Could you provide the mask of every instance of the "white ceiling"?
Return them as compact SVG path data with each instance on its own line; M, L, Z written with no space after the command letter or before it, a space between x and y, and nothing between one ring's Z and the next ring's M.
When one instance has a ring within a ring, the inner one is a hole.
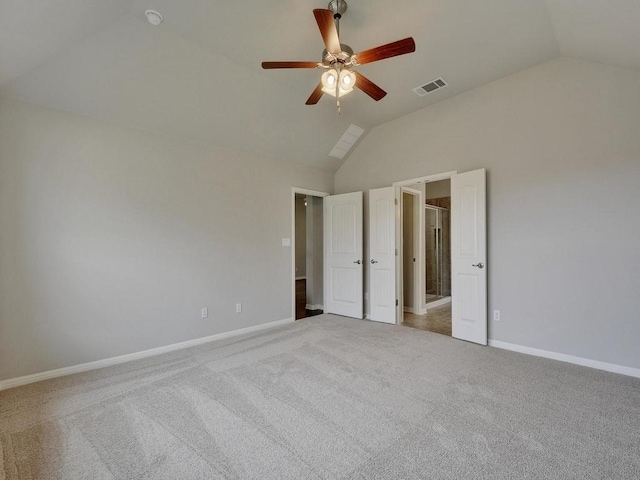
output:
M342 162L327 155L351 122L366 129L502 77L563 55L640 70L640 29L636 28L640 12L639 0L486 0L478 3L465 0L409 0L391 3L381 0L349 0L349 9L340 24L342 42L350 45L356 52L409 36L416 40L416 53L362 66L359 70L389 93L377 103L358 90L342 99L342 114L338 116L332 98L325 95L315 107L303 104L319 80L319 70L261 70L260 63L265 60L320 60L323 44L311 10L327 6L320 0L246 1L182 0L0 0L0 87L3 94L52 107L172 135L209 141L258 155L334 171ZM412 88L442 76L451 86L424 97L414 95ZM148 25L143 14L148 7L162 12L166 20L159 28Z

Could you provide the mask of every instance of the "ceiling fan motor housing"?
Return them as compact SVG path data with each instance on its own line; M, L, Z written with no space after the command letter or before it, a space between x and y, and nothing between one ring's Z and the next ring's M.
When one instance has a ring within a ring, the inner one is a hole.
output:
M337 54L330 53L325 49L322 55L322 61L323 65L329 67L333 65L337 62L346 65L350 65L354 53L352 48L345 44L340 44L341 48L341 52Z
M347 2L344 0L332 0L328 5L328 9L334 13L334 18L340 19L342 15L346 12L347 8Z

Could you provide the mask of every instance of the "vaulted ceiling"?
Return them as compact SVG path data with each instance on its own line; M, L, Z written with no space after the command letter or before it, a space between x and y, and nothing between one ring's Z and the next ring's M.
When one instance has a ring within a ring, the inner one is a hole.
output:
M561 55L640 70L640 2L633 0L486 0L478 3L465 0L407 0L399 3L380 0L348 0L349 8L340 24L341 41L350 45L356 52L410 36L416 40L416 53L361 66L359 70L389 93L378 103L357 90L342 99L342 113L338 116L333 99L325 95L316 106L305 106L305 101L319 81L320 70L261 70L262 60L319 60L324 46L312 13L313 8L327 8L324 2L305 0L268 1L264 0L225 1L211 0L0 0L0 93L6 96L148 130L221 144L261 156L285 160L334 172L342 162L327 155L351 122L366 129ZM420 98L411 89L442 76L450 86ZM160 11L166 20L157 28L147 23L143 13L148 7Z

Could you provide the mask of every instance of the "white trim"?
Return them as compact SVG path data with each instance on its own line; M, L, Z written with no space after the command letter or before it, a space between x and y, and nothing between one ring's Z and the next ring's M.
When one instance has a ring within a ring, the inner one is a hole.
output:
M295 277L295 280L306 280L307 277L306 276L303 276L299 277Z
M391 185L398 187L410 186L414 184L434 182L437 181L451 178L453 175L457 174L457 171L450 171L442 173L431 175L395 182Z
M426 255L425 246L426 242L424 229L426 222L424 209L420 207L420 217L421 227L420 239L422 259L422 263L419 269L421 287L419 308L417 314L421 315L427 313L427 307L423 293L426 289ZM459 172L455 170L395 182L391 185L401 188L417 184L428 183L451 178ZM399 272L396 278L396 295L402 294L402 286L401 281L403 276L402 265L398 263ZM398 312L398 320L401 320L403 313L401 308ZM423 196L421 203L424 204L425 200ZM402 195L397 194L400 199ZM397 232L397 239L400 238Z
M306 306L305 304L305 309L310 310L324 310L324 306L320 304L307 304Z
M396 301L395 318L395 325L401 325L404 321L404 299L403 295L404 289L404 277L403 260L402 256L403 252L403 210L402 205L403 195L402 188L394 184L393 186L395 201L394 217L395 241L395 297Z
M451 303L451 296L447 297L446 297L426 303L426 310L428 311L429 309L438 307L446 304Z
M424 195L423 191L414 189L407 187L401 187L402 193L406 193L413 196L414 208L414 218L412 219L414 227L414 237L413 241L414 247L414 251L411 256L416 259L413 270L414 270L413 280L414 288L411 294L413 307L409 310L403 310L415 314L422 314L426 313L425 303L423 293L425 290L424 282L425 272L425 244L424 225L425 213L421 207L424 203ZM404 239L400 246L403 258L406 253L404 250ZM404 284L402 295L398 297L404 299ZM405 220L402 214L402 220L403 226ZM404 267L404 260L401 265ZM404 280L404 270L402 274ZM402 213L405 211L403 207Z
M292 187L292 193L294 193L294 199L295 197L295 193L303 194L305 195L319 197L323 197L330 196L330 193L319 191L307 189L296 187Z
M260 331L295 322L293 318L288 318L230 331L165 346L86 363L14 378L0 381L0 391L32 383L55 378L102 368L132 361L162 354L236 336Z
M524 346L490 339L487 344L491 347L499 348L526 354L555 360L606 371L638 378L640 378L640 369L631 367L608 363L590 359L559 353Z
M404 306L403 309L404 312L415 314L414 308L412 307Z
M323 198L331 195L329 194L330 193L296 187L291 187L291 263L291 272L292 284L291 288L292 296L291 300L292 304L291 317L295 320L296 312L296 299L295 282L296 278L295 265L296 262L295 255L295 197L296 193Z

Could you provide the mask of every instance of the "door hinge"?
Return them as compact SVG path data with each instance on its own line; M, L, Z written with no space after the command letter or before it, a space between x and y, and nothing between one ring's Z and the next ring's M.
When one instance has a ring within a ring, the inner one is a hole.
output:
M394 204L397 205L398 205L398 199L396 198L394 198Z
M396 247L395 252L395 256L398 256L398 250Z
M399 306L399 302L398 299L396 299L395 304L397 306Z

